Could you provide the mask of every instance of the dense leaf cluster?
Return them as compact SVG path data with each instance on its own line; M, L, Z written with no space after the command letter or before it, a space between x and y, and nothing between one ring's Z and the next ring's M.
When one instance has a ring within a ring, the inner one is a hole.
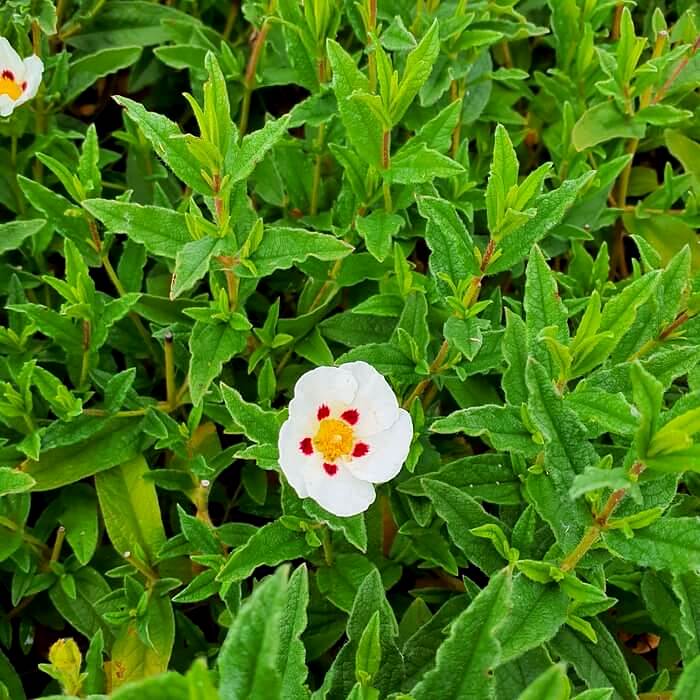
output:
M700 60L697 7L687 0L650 1L280 0L7 0L0 4L0 30L22 55L40 54L46 68L38 96L0 124L0 593L0 698L66 696L146 700L460 699L591 700L700 697L700 252L698 242ZM311 367L363 359L386 375L413 420L415 435L405 467L364 514L340 519L292 491L279 470L277 439L295 381Z

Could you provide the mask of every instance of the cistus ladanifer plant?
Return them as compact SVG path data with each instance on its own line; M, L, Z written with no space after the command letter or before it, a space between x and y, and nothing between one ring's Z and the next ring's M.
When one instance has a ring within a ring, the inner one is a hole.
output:
M700 698L700 220L700 16L691 0L0 0L0 700L59 697L134 700L695 700Z

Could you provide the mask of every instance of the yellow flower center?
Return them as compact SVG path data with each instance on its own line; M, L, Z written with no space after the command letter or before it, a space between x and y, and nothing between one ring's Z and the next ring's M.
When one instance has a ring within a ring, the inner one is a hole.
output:
M320 421L318 432L312 439L315 450L322 454L324 461L333 464L338 457L349 455L352 451L354 441L354 437L352 427L344 421L332 418L326 418Z
M12 79L2 76L0 79L0 95L8 95L15 102L22 94L22 87Z

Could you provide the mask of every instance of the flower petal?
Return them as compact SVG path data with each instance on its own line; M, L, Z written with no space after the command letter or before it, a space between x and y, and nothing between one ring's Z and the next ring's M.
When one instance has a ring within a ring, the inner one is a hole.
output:
M306 486L306 476L308 472L322 470L322 459L318 453L305 454L301 446L302 441L309 436L304 424L293 420L287 420L281 427L278 440L279 456L279 465L288 482L300 497L303 498L309 495Z
M22 94L15 102L16 107L31 99L35 96L41 83L43 72L43 63L38 56L34 55L24 59L24 75L23 79L27 84Z
M403 409L399 409L399 416L395 423L387 429L372 436L367 442L369 449L366 454L348 461L348 467L355 477L374 483L383 483L393 478L399 473L404 462L407 458L413 436L413 428L410 414Z
M357 434L364 437L378 433L390 427L397 420L399 408L396 396L386 379L371 365L362 361L357 361L340 365L339 369L351 373L357 381L358 387L352 406L360 414L356 426Z
M321 507L337 516L348 517L364 512L375 500L375 489L369 482L355 478L344 462L338 461L336 471L329 469L320 468L306 472L308 496L315 500Z
M21 78L23 73L23 65L20 57L5 37L0 37L0 71L7 69L13 72L13 73L17 79Z
M295 417L312 417L316 420L318 409L325 404L333 411L334 406L350 404L354 398L358 388L356 379L350 372L334 367L321 366L314 369L301 376L295 385L294 398L289 406L289 415Z
M15 103L8 95L4 95L0 95L0 117L7 117L11 115L14 109Z

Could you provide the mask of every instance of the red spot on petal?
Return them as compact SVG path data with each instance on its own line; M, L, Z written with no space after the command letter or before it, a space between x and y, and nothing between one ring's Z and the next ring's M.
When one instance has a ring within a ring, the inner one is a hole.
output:
M324 469L329 476L333 476L337 473L338 469L337 465L328 463L324 463L323 466Z
M310 437L306 437L302 439L299 446L301 451L306 455L312 455L313 451L312 441Z
M27 87L27 83L28 82L24 81L21 86L22 91L25 91Z
M369 445L363 442L359 442L354 445L352 456L355 457L361 457L365 455L369 452Z
M355 425L359 418L359 412L355 409L350 409L343 412L341 416L343 420L344 420L351 425Z
M3 79L8 79L14 81L14 73L10 70L3 70L1 74L0 75Z
M317 413L317 417L319 421L324 419L328 417L330 415L330 411L329 407L325 404L322 404L318 409Z

